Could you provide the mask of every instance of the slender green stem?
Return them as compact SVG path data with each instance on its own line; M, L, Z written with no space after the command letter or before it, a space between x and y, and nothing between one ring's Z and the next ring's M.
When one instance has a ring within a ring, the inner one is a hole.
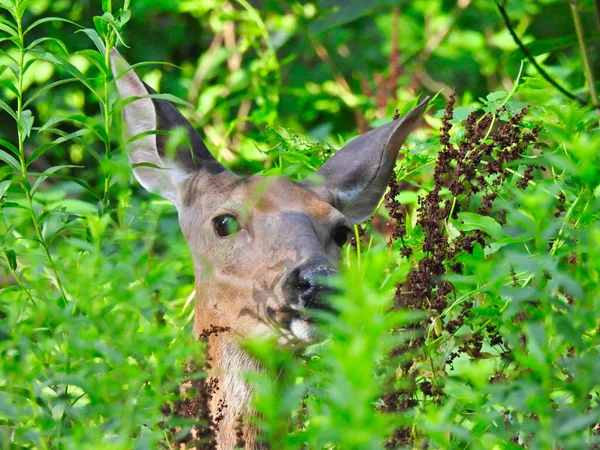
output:
M574 25L578 40L580 50L584 67L584 70L592 102L595 107L597 113L600 117L600 105L598 102L598 93L596 89L596 83L586 47L584 39L584 33L579 12L579 6L577 0L570 0L569 2L573 18Z
M354 225L355 241L356 239L357 248L356 246L357 252L357 262L358 268L360 271L361 263L361 241L360 236L359 225Z
M22 20L18 18L17 23L19 42L18 41L19 49L19 58L18 62L19 66L19 74L17 82L17 87L19 94L17 97L17 129L18 139L19 157L21 165L21 174L24 179L26 179L27 168L26 165L26 159L24 149L24 143L23 130L21 125L23 106L23 74L25 55L24 40L24 36L22 24ZM18 10L18 2L16 8Z
M26 53L25 46L24 32L22 24L22 17L17 14L16 18L18 34L19 57L18 61L19 65L17 84L19 94L17 98L17 132L19 156L21 167L21 175L23 179L22 187L26 196L35 232L38 240L42 248L54 275L56 284L61 295L66 303L67 301L67 296L56 265L48 247L44 239L40 224L35 209L32 196L27 181L27 173L26 158L24 144L25 138L22 124L23 108L23 103L25 56ZM18 1L16 7L17 12L20 5Z
M105 54L105 65L107 72L104 79L104 95L102 109L104 117L104 127L106 131L105 150L105 157L110 160L111 154L111 145L110 132L111 118L109 108L110 83L109 80L110 56L111 44L112 39L108 35L105 40L106 53ZM108 199L110 184L110 174L104 176L105 177L103 201L102 200L103 209L106 209L108 205Z
M18 273L11 265L8 261L8 257L5 251L4 254L6 261L7 259L7 264L11 273L17 284L27 295L32 304L36 305L36 302L32 295L30 290L26 288L25 284L24 284L20 278L20 276Z

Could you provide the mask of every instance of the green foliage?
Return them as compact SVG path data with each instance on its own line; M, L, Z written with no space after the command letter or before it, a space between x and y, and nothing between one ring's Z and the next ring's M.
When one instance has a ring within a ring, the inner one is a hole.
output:
M0 0L0 340L0 442L3 448L176 448L175 437L161 425L176 423L186 431L192 422L165 418L160 407L176 398L188 357L202 360L203 348L190 337L193 291L192 264L171 205L134 187L118 119L122 105L114 93L109 67L109 49L119 46L148 83L176 96L184 113L202 130L217 157L239 172L283 175L297 180L311 174L345 139L391 118L397 106L404 110L422 91L439 92L424 128L411 138L385 201L372 222L357 231L357 249L347 248L333 301L340 315L320 317L325 341L305 349L283 349L272 342L248 342L249 349L264 363L265 373L252 375L262 437L275 449L319 448L596 448L600 443L599 273L600 269L600 139L594 94L598 16L592 0L579 1L584 36L574 28L567 1L503 1L516 31L531 54L559 84L585 101L585 108L556 91L521 54L492 2L338 2L266 2L261 10L245 0L97 2ZM518 157L504 160L501 183L488 163L518 145L501 141L498 132L527 104L530 110L505 131L520 138L540 127L537 143L526 142ZM440 274L428 273L425 294L411 298L417 272L436 255L427 247L433 226L441 239ZM478 160L453 156L445 167L439 157L451 146L475 154L489 144L495 150ZM448 208L445 216L425 227L425 202L440 195L431 211ZM583 67L579 37L588 49L592 70ZM441 106L455 88L460 93L452 111ZM463 191L453 190L451 180L463 183Z

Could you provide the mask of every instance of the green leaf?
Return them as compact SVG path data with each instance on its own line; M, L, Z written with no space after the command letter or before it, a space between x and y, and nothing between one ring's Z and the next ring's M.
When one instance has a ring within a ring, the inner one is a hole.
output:
M16 122L17 120L17 115L15 111L2 100L0 98L0 108L1 108L7 112Z
M121 29L121 25L115 21L114 16L108 12L105 12L102 16L98 16L94 17L94 23L98 29L99 28L102 30L107 29L103 32L108 33L108 27L112 27L114 31L117 38L117 44L124 45L122 46L128 47L125 43L120 33Z
M34 118L32 113L31 110L24 110L21 115L21 119L20 119L19 123L23 131L26 138L30 136L31 130L32 127L34 122Z
M77 184L82 187L93 196L97 199L101 200L100 196L84 181L76 177L70 175L55 173L53 173L48 175L49 178L55 178L67 180ZM42 173L31 173L30 171L29 175L42 175Z
M31 0L19 0L17 3L15 0L15 4L17 5L16 9L17 17L21 20Z
M150 94L143 96L135 97L131 97L121 102L120 107L121 108L130 103L138 99L143 98L159 99L168 101L172 103L193 108L193 107L190 103L175 96L170 94Z
M3 19L0 19L0 31L3 31L7 33L12 36L18 36L18 31L12 27L14 26L9 22Z
M6 148L11 151L16 155L19 156L19 150L11 143L3 139L0 139L0 145L4 146Z
M103 142L109 142L109 137L102 124L98 123L96 119L92 117L85 116L81 114L74 114L69 116L60 116L49 119L43 126L38 129L39 132L48 131L56 131L51 129L55 125L63 121L71 121L83 124L89 130L97 135ZM71 138L75 138L84 135L77 132L73 132Z
M5 180L1 182L0 183L0 199L3 198L10 186L12 182L12 180Z
M3 161L13 168L16 172L20 172L21 169L20 164L15 158L6 152L2 150L0 150L0 161Z
M486 96L486 102L489 103L496 102L503 99L508 95L505 91L501 90L502 91L498 91L490 93Z
M1 8L8 10L13 16L15 11L13 3L9 0L0 0L0 8Z
M482 216L474 213L464 212L458 213L458 221L454 221L453 224L456 229L463 231L481 230L495 238L499 238L507 236L500 224L492 218L488 216Z
M33 196L39 187L49 176L62 169L67 168L81 168L84 166L68 165L61 165L57 166L54 166L47 169L41 174L38 177L38 178L30 190L30 195Z
M600 416L600 410L595 409L588 414L577 416L572 417L563 422L559 424L557 431L560 436L564 436L574 432L582 430L588 428L598 422L597 421Z
M76 137L82 136L87 134L91 131L88 129L81 129L69 134L67 134L56 139L50 143L47 143L37 148L26 161L26 166L28 166L36 159L50 149L64 142L71 140Z
M131 17L131 11L129 10L122 10L119 17L119 23L121 28L130 21Z
M454 124L458 124L458 123L463 121L466 120L471 113L477 109L473 106L462 106L460 107L456 107L453 112L453 117L451 122Z
M101 16L94 16L93 19L94 25L97 32L102 38L106 38L108 31L108 25L105 21L101 20Z
M87 58L106 76L110 73L109 72L102 54L97 51L88 49L77 52L76 54L85 56Z
M82 26L77 23L67 19L59 17L55 17L51 16L50 17L46 17L39 19L32 24L24 31L24 35L26 35L32 30L38 26L44 23L49 22L61 22L68 23L77 27L78 28L82 28L80 27Z
M5 252L5 253L8 263L10 267L13 271L16 271L17 267L17 261L16 254L14 250L9 250Z
M49 37L41 37L41 38L34 40L27 48L27 50L32 50L40 44L47 41L53 42L59 45L63 51L65 55L69 55L69 52L65 45L60 39Z
M78 32L82 32L86 34L93 42L98 50L102 55L106 55L106 47L102 39L96 30L94 30L90 28L86 28L76 31Z
M83 85L87 87L92 94L99 100L101 100L101 98L90 84L86 76L77 69L74 65L62 58L58 56L48 52L33 50L31 53L36 55L37 58L47 61L56 65L62 68L79 80Z
M16 98L20 98L20 94L17 88L10 80L4 79L0 79L0 86L4 86L5 87L13 93L16 97Z
M573 46L577 45L578 41L577 37L574 33L570 35L557 38L543 39L537 39L529 43L525 44L525 46L533 56L537 56L559 50L564 50ZM523 56L521 49L517 49L512 52L508 58L509 62L519 61ZM594 36L589 36L586 40L590 43L598 40L598 35Z
M76 78L66 78L49 84L42 87L35 92L23 105L24 109L26 107L37 98L45 92L54 88L60 85L76 81Z
M384 6L389 7L408 2L405 0L375 0L371 1L357 0L321 0L319 3L319 11L329 10L329 14L315 21L309 28L312 35L318 34L329 29L349 23L371 13L376 8Z

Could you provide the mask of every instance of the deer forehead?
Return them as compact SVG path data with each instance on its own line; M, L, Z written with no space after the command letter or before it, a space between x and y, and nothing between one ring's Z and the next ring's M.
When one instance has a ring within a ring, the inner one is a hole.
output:
M256 210L263 214L275 214L279 212L304 212L314 218L324 220L331 219L342 214L336 209L326 202L322 200L310 191L289 180L280 178L272 178L253 177L252 183L256 185L256 190L259 191L266 185L266 189L256 204Z
M286 179L275 177L254 176L246 178L233 178L227 175L219 175L209 180L199 178L199 182L191 182L185 194L188 209L196 210L202 215L203 222L212 219L215 215L227 213L237 214L244 219L250 220L267 216L276 216L281 213L292 212L303 213L320 222L338 221L343 218L342 213L310 191L295 183Z

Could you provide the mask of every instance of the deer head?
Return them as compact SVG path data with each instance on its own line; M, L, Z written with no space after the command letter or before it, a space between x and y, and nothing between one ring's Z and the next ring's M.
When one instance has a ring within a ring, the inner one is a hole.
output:
M180 226L189 246L194 261L197 301L194 328L196 336L209 335L214 328L227 329L230 341L221 344L213 359L223 360L227 345L237 336L266 335L279 332L291 339L309 341L315 338L313 324L304 311L311 308L327 308L321 294L327 290L322 278L335 272L341 249L351 234L351 226L369 219L390 181L399 150L406 137L416 126L426 106L426 100L402 118L375 129L353 140L331 157L316 174L316 180L299 183L276 177L240 177L223 167L210 153L200 137L184 117L167 101L147 97L156 93L141 80L114 49L112 65L119 94L125 102L123 114L131 149L130 157L135 176L143 187L171 201L177 208ZM181 130L185 141L171 152L167 132Z

